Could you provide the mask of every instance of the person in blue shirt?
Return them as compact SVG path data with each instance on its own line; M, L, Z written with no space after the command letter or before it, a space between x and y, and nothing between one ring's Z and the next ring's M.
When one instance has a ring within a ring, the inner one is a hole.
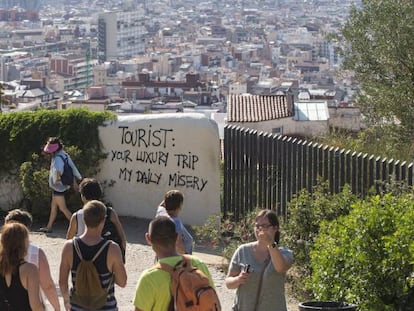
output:
M184 203L184 197L182 193L178 190L170 190L165 194L164 199L158 207L156 214L156 217L161 216L169 216L174 221L176 229L177 237L176 245L178 253L185 254L192 254L193 248L193 238L186 228L181 220L178 216L182 211Z
M76 192L79 189L76 180L81 180L82 177L69 155L64 151L62 142L56 137L50 137L47 142L43 150L46 153L51 155L51 162L49 174L49 186L52 190L51 209L48 224L38 230L42 232L48 233L52 232L52 226L56 219L58 208L69 221L72 215L72 213L67 208L65 200L65 192L70 189L71 185L64 185L61 180L61 176L64 170L64 159L68 158L68 163L71 167L73 172L74 178L73 186Z

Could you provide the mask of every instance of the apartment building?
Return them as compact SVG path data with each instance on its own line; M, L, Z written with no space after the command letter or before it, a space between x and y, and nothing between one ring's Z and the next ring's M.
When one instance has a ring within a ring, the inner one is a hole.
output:
M98 23L98 56L100 61L104 61L113 60L121 58L129 58L135 55L141 54L145 52L145 34L146 32L143 20L144 17L142 11L134 11L130 12L107 12L99 14Z
M93 67L97 65L98 61L93 59L89 59L83 55L67 54L57 54L50 58L50 68L52 75L52 79L51 83L56 91L64 91L85 88L93 83Z

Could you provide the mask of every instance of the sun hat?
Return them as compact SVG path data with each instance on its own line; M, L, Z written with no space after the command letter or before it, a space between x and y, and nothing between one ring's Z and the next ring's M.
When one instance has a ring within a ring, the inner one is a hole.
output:
M45 146L43 150L44 152L48 153L52 153L56 152L59 148L60 146L59 142L48 142Z

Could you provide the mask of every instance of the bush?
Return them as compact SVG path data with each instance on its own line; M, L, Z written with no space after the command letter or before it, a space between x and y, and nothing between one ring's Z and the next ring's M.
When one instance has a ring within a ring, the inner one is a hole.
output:
M375 196L355 203L349 215L340 217L330 222L323 222L320 229L320 233L311 254L312 268L312 288L317 299L347 301L355 303L363 310L400 310L414 310L414 244L413 240L414 230L412 223L414 216L414 191L396 196L390 193L383 196Z
M197 243L203 246L221 251L223 257L230 260L237 247L244 243L247 243L256 240L253 227L257 210L254 210L247 214L244 218L237 222L235 222L232 218L230 214L228 218L223 219L222 216L216 215L209 217L205 225L201 226L194 227Z
M285 239L287 246L293 251L295 258L295 265L291 271L293 289L298 297L305 300L311 298L311 294L309 291L309 283L312 272L310 258L310 253L314 246L314 242L318 235L321 222L325 220L333 220L339 216L348 214L352 203L357 200L356 196L352 193L349 186L345 185L341 192L337 194L330 194L328 182L321 182L315 186L312 193L304 189L295 197L290 202L287 209L288 211L287 223L283 225Z
M19 112L0 115L0 144L2 148L0 155L0 172L15 176L16 172L20 176L21 184L27 205L31 206L34 217L49 214L50 196L50 190L48 186L48 176L50 160L45 158L41 150L49 136L58 136L63 142L65 146L65 151L69 153L83 176L96 176L99 161L106 156L101 150L98 127L104 125L105 121L116 117L108 112L93 112L86 109L67 109L69 110L50 111L42 110L34 112ZM67 206L73 210L79 206L80 202L78 195L72 192L67 196Z

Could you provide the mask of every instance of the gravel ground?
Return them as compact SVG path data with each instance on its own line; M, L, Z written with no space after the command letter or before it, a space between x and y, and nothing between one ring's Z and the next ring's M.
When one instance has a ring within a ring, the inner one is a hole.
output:
M136 283L142 271L154 264L154 254L150 246L146 244L144 235L148 227L148 220L129 217L120 217L121 222L127 235L126 268L128 275L128 280L125 288L116 287L115 291L120 311L133 310L133 306L132 301L134 296ZM42 233L34 232L40 225L33 224L33 231L30 235L31 242L43 248L48 258L53 278L58 288L58 273L61 251L65 238L67 222L55 223L54 232L46 235ZM212 275L222 306L223 311L231 310L232 303L234 295L234 291L226 288L224 281L226 272L221 269L224 259L216 254L207 253L196 248L194 255L198 257L207 264ZM288 297L288 305L291 311L298 311L297 302L293 299Z

